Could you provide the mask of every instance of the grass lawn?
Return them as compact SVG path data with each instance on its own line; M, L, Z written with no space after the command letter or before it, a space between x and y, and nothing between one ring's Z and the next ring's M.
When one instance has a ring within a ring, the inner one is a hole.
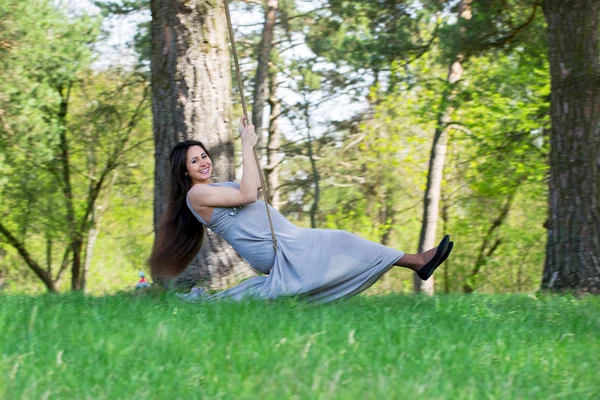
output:
M137 296L125 294L103 297L70 294L36 296L0 295L0 397L4 399L176 399L180 398L267 399L421 399L600 399L600 297L585 298L514 295L461 295L427 297L414 295L360 296L344 302L316 306L290 300L274 302L249 301L190 304L170 294Z

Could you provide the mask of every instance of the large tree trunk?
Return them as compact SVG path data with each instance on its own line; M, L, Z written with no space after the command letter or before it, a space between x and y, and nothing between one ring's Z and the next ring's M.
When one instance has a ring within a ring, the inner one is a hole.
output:
M265 11L265 19L262 32L261 40L258 47L258 59L253 97L252 119L258 139L257 149L261 150L264 146L263 133L263 119L265 104L267 100L269 76L270 53L273 46L274 31L276 20L276 14L279 4L278 0L267 0L267 7Z
M598 47L598 23L600 2L596 0L545 0L544 11L548 27L548 33L551 80L551 118L552 122L549 191L549 211L546 258L542 282L542 290L600 293L600 71Z
M169 164L170 149L180 141L190 139L200 140L206 145L211 153L215 174L213 178L220 181L234 179L233 144L231 132L231 86L230 55L227 43L227 31L223 3L219 1L197 0L188 1L164 0L151 0L152 22L152 57L151 61L155 152L155 185L154 216L155 228L164 206ZM189 286L200 280L211 281L214 277L221 281L223 277L230 275L236 266L241 268L240 275L249 276L252 271L226 243L216 235L208 234L199 255L179 278L177 284Z

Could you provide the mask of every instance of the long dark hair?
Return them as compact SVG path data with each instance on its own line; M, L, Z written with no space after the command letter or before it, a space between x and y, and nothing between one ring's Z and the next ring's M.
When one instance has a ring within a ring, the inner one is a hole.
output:
M177 144L170 152L170 172L167 193L167 207L160 219L157 234L149 261L152 277L167 277L174 276L182 272L199 251L204 237L204 227L194 216L187 206L186 201L186 195L192 186L191 179L187 176L186 157L188 148L192 146L199 146L210 156L206 148L201 142L189 140Z

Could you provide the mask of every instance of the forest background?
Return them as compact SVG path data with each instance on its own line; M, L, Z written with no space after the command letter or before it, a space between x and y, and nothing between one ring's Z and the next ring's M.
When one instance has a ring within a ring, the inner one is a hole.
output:
M259 149L274 206L298 226L349 230L365 238L411 253L449 232L456 244L452 256L435 274L436 293L474 292L497 293L531 292L541 288L546 255L550 137L550 72L546 25L540 2L532 1L317 1L232 1L233 20L247 98L260 136ZM97 1L95 13L69 7L69 3L45 0L0 0L0 288L10 292L83 290L92 293L110 293L133 287L139 270L144 270L154 237L156 136L153 132L153 115L151 59L154 55L150 8L158 2L146 0ZM136 35L128 44L136 56L134 64L110 59L100 49L111 35L109 22L132 17L138 22ZM239 259L225 271L206 268L182 282L220 289L254 273ZM397 269L385 276L369 293L417 291L410 272ZM230 121L242 115L237 88L225 80L223 98ZM215 26L223 26L225 20L218 1L200 1L193 12L216 8ZM239 171L239 141L234 140L232 169ZM207 128L196 137L215 145ZM230 53L227 47L225 57L230 77Z

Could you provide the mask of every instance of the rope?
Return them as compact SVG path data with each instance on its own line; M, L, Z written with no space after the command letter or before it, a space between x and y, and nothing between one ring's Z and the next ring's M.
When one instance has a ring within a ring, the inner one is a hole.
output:
M241 98L241 101L243 112L247 122L250 123L247 110L242 80L240 70L238 56L236 49L234 32L232 25L229 7L228 0L223 0L227 20L230 39L234 60L238 86ZM261 183L261 186L263 190L263 194L265 201L265 205L270 226L273 243L274 252L277 253L277 243L269 208L270 200L263 173L259 160L258 155L255 148L253 148L253 152Z

